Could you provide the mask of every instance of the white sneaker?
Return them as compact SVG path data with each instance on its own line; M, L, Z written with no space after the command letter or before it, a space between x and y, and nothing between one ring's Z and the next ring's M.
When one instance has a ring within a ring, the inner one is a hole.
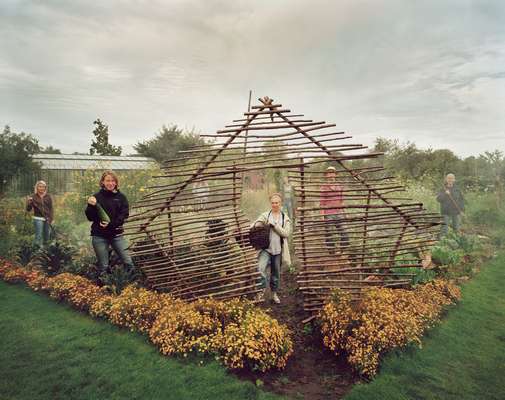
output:
M256 301L259 302L264 302L265 300L264 294L264 290L261 290L261 291L257 293L256 297Z
M272 295L272 299L275 304L280 304L281 301L276 292L273 292Z

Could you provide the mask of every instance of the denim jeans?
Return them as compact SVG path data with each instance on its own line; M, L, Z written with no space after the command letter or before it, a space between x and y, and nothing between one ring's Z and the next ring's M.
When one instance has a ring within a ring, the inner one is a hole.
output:
M460 216L458 215L449 215L443 214L443 223L441 227L441 237L447 235L448 231L449 223L456 234L459 232L460 222Z
M335 251L335 230L339 234L340 238L340 246L345 247L349 245L349 237L347 233L343 227L343 223L344 217L339 214L332 215L324 215L325 225L325 241L326 245L332 255Z
M258 268L261 276L260 279L260 288L262 289L266 288L268 279L267 269L270 265L271 270L270 285L271 290L274 292L279 289L280 283L281 258L281 254L276 255L272 255L265 250L261 250L258 255Z
M50 240L50 226L48 222L44 220L38 219L33 219L34 223L35 233L34 244L40 247L41 247L45 244Z
M92 236L92 244L98 261L98 265L102 271L106 271L109 266L109 246L111 246L115 253L120 257L121 261L125 266L129 267L133 267L133 262L131 257L126 249L127 245L126 239L122 236L118 236L111 238L107 238L99 236Z

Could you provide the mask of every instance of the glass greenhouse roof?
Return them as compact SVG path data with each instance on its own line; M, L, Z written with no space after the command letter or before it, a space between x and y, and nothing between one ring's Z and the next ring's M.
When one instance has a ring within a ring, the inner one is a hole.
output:
M147 157L123 156L111 156L89 155L52 154L34 154L33 160L40 163L43 170L76 170L99 169L126 170L134 170L147 169L153 166L156 162L152 159Z

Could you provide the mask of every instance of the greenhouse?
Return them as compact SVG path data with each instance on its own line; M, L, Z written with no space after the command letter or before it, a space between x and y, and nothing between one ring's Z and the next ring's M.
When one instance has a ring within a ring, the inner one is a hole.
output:
M34 184L38 180L44 180L49 183L51 193L58 194L74 191L74 186L75 174L79 174L84 175L85 171L91 169L110 169L116 171L131 171L148 169L154 165L155 161L151 158L136 156L112 156L90 155L58 154L35 154L32 159L41 165L41 169L38 173L26 174L22 174L11 181L10 192L18 194L23 194L30 193L33 189Z

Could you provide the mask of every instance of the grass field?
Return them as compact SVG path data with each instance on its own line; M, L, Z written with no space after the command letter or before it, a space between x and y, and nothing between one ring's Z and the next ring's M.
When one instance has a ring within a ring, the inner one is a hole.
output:
M454 308L438 327L433 330L423 339L423 349L411 349L388 356L382 364L378 377L372 383L356 385L345 400L392 399L452 399L456 400L471 399L505 399L505 254L502 253L499 257L488 263L474 279L462 288L463 298L460 304Z
M144 336L118 329L108 323L96 321L61 304L56 303L44 295L37 294L22 286L12 286L0 281L0 400L21 399L177 399L274 399L279 397L263 392L250 383L240 381L227 373L220 365L213 361L206 361L201 366L198 360L185 361L162 357Z

